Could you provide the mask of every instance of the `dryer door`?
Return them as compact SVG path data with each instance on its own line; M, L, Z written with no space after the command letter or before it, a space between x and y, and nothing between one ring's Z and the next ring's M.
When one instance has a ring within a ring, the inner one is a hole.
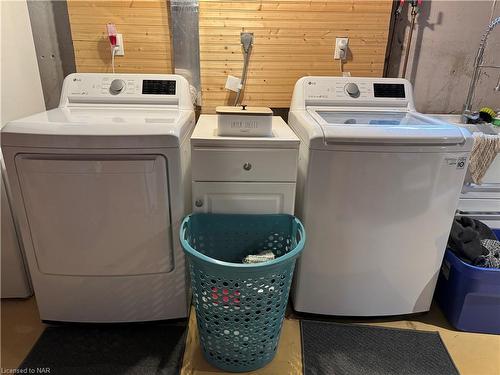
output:
M167 161L163 155L73 155L21 154L16 157L16 165L37 264L39 271L46 274L92 276L112 276L148 274L170 272L173 268L173 251L168 189Z

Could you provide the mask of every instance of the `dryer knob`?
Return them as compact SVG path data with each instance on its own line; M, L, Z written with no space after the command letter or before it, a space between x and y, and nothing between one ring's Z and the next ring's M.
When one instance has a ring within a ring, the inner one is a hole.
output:
M354 83L348 83L345 87L345 89L347 93L350 97L355 98L359 97L360 93L358 86Z
M123 80L119 79L114 79L111 83L109 89L110 94L112 95L116 95L123 91L123 90L125 87L125 83Z

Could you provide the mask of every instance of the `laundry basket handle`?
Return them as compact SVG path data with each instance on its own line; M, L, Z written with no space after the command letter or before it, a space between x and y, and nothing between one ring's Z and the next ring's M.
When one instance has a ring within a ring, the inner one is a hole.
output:
M305 229L303 225L299 219L295 218L294 219L294 224L297 226L296 235L297 246L301 248L304 246L306 238Z
M181 239L187 241L187 232L188 224L190 217L191 216L189 216L185 218L181 224Z

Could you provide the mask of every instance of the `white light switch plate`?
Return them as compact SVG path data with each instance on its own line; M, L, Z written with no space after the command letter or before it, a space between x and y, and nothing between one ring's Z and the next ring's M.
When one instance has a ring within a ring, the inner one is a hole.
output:
M117 49L115 53L115 56L124 56L124 46L123 35L121 34L116 34L117 38Z

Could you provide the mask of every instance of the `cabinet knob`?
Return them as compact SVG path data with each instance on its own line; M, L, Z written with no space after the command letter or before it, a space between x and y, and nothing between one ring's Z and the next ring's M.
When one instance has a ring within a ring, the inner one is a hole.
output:
M195 206L198 207L202 207L203 205L203 200L199 199L198 198L195 202Z
M243 165L243 169L247 171L251 170L252 168L252 164L248 163L246 163Z

